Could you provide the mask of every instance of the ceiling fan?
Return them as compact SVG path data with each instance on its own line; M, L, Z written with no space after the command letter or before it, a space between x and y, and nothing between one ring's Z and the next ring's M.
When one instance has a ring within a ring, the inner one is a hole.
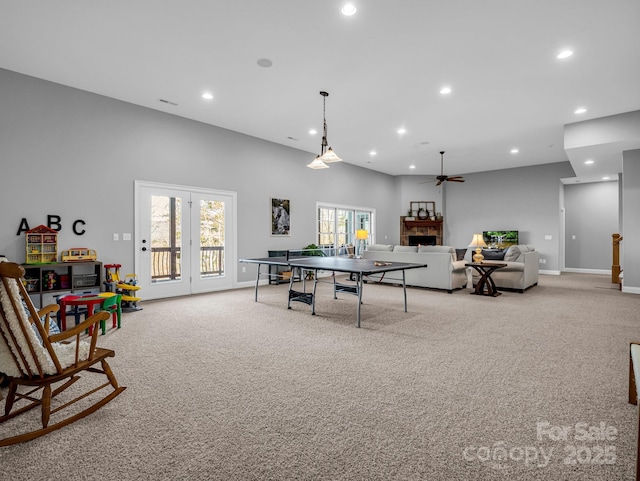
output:
M441 157L441 173L439 176L435 176L435 179L428 182L436 182L435 186L440 186L443 182L447 181L456 182L466 182L462 176L448 176L443 174L443 158L445 151L440 151ZM427 182L421 182L424 183L429 183Z

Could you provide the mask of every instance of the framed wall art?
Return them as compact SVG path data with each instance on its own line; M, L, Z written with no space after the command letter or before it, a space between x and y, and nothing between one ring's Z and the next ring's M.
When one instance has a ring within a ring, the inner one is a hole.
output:
M287 199L271 198L271 236L290 236L290 200Z

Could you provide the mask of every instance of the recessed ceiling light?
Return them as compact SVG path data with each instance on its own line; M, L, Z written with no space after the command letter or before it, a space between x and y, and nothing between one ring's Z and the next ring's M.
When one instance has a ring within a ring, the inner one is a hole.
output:
M584 163L587 165L589 165L594 164L594 160L588 159L590 160L586 160Z
M213 94L209 92L205 92L202 94L202 98L206 100L212 100L213 98Z
M562 51L557 55L558 60L559 59L565 59L572 56L573 55L573 51L568 49L566 49Z
M355 6L351 3L347 3L342 7L341 11L343 15L347 16L351 16L355 14L357 10Z
M576 114L582 114L588 111L587 110L587 109L583 107L579 107L581 108L577 108L574 112Z
M415 165L410 165L409 168L411 169L415 169L416 168Z
M309 134L311 135L315 135L317 134L317 130L312 128L312 129L309 130Z
M448 94L452 92L452 89L450 87L446 86L442 88L441 87L440 94Z
M514 148L512 149L511 149L510 153L515 154L519 153L519 149L515 148Z
M374 150L373 150L369 152L369 155L372 156L376 156L377 154L378 153Z
M397 133L401 135L406 133L406 129L404 128L399 128L397 131Z
M257 63L260 67L267 68L271 67L273 63L272 62L270 59L262 58L258 60Z
M608 176L604 176L606 177L602 177L602 180L610 180L610 177Z

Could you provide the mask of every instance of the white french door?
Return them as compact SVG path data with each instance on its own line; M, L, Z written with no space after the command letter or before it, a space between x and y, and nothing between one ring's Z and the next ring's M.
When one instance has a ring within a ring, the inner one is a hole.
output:
M229 192L135 181L136 242L135 263L140 289L140 296L144 299L156 299L231 288L235 285L235 192Z

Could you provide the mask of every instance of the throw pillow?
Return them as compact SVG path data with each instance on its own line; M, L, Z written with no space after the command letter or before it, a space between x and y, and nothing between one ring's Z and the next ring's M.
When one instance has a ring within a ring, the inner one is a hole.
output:
M459 261L465 260L465 255L467 251L467 248L462 248L460 249L455 249L456 253L456 260Z
M482 256L483 254L485 260L504 260L505 254L506 251L502 250L482 250Z

